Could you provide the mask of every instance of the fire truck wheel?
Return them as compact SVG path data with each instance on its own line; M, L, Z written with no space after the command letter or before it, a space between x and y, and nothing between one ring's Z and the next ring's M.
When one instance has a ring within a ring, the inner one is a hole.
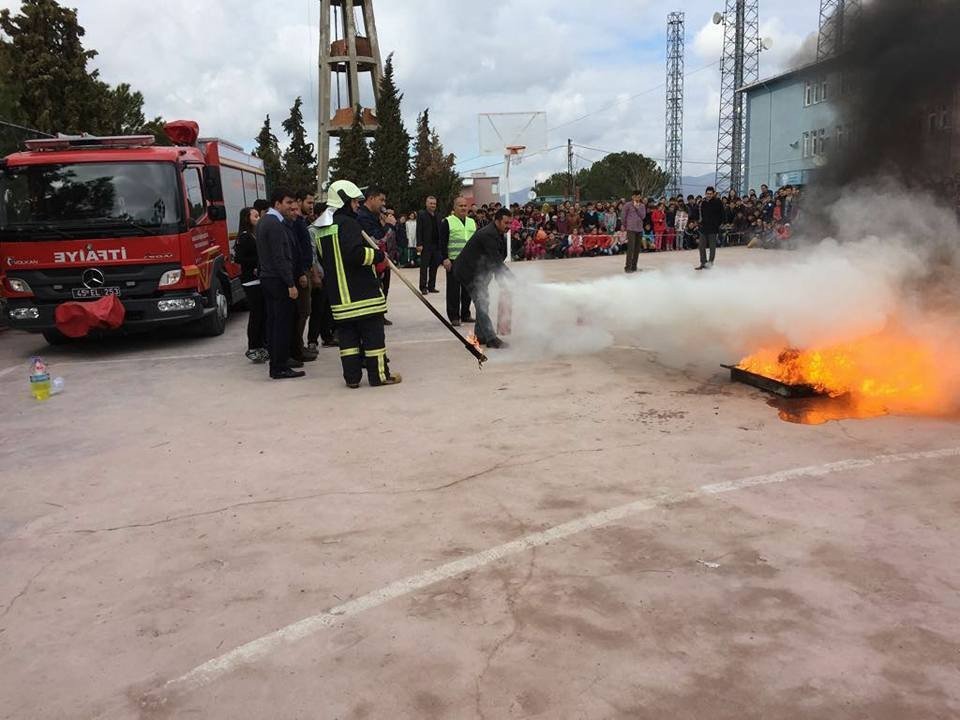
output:
M71 342L71 338L64 335L59 331L55 329L43 331L43 336L47 343L52 346L58 346L67 344Z
M222 335L226 329L226 325L230 310L230 300L224 291L219 277L215 277L209 291L209 301L216 310L201 321L200 330L202 335L211 337Z

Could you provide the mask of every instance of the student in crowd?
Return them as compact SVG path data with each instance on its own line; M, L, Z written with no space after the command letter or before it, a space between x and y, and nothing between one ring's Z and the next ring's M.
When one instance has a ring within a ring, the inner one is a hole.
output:
M261 216L256 209L248 207L240 210L238 235L234 247L234 258L241 267L241 280L249 311L247 326L248 349L245 356L254 363L261 364L269 360L269 354L266 349L265 332L265 306L258 271L259 264L256 243L256 227Z

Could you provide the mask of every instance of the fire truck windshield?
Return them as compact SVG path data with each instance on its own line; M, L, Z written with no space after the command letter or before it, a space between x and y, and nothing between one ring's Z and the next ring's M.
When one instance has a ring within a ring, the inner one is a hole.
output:
M130 162L126 163L82 163L59 165L6 166L0 174L0 239L11 241L155 235L178 232L183 213L176 166L172 163Z

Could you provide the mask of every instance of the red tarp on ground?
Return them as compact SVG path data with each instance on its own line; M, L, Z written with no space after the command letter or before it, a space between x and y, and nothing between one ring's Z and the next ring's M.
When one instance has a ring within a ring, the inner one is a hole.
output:
M59 305L55 312L55 320L57 329L64 335L71 338L83 338L93 329L113 330L119 328L123 324L125 317L125 309L119 298L114 295L109 295L95 301L89 302L69 302Z

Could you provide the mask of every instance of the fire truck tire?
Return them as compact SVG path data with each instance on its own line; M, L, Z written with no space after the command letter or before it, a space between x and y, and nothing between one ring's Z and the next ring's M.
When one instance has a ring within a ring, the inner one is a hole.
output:
M230 312L230 299L224 290L219 276L215 276L209 291L208 300L210 304L215 310L200 322L200 333L205 336L212 337L222 335L226 329L226 325Z
M42 334L47 343L52 346L58 346L67 344L71 342L71 338L64 335L59 331L55 329L48 330L44 330Z

